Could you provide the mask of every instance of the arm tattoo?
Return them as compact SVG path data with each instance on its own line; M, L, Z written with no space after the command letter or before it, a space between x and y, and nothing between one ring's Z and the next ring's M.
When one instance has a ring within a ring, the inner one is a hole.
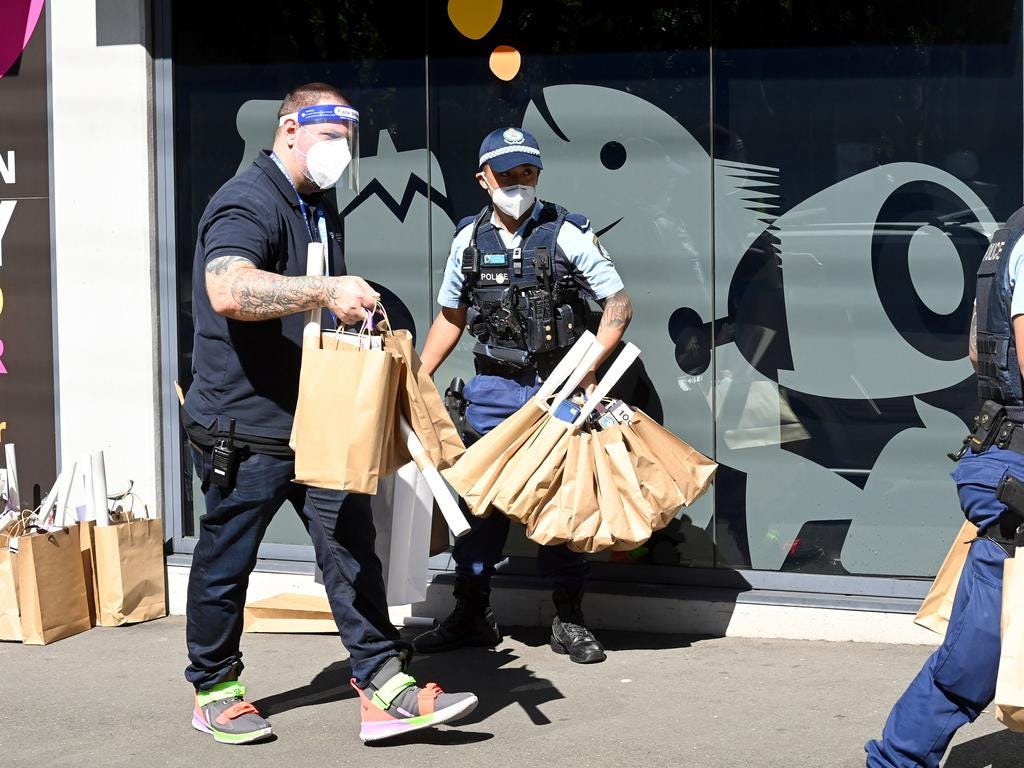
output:
M256 269L245 269L237 272L230 284L230 293L238 308L237 318L247 320L262 320L278 318L330 303L334 298L335 288L325 286L325 280L320 277L291 277Z
M250 260L242 256L234 255L226 255L210 260L206 265L206 272L210 274L219 276L225 274L232 265L241 262L252 264Z
M603 310L598 332L607 329L614 329L624 332L632 317L632 308L630 300L624 289L604 299Z

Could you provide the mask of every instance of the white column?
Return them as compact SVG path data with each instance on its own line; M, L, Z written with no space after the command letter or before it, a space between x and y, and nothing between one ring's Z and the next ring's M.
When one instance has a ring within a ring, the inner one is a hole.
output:
M152 61L142 44L96 46L96 3L77 0L54 0L48 4L51 34L56 292L59 378L60 454L63 466L92 450L104 449L109 492L122 489L130 478L149 507L160 510L161 477L157 271L152 93Z

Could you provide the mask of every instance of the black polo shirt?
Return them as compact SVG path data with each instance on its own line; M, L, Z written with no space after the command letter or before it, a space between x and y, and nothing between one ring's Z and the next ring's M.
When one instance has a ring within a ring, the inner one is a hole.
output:
M211 437L226 433L231 418L242 443L269 453L285 453L292 426L298 389L304 313L258 322L232 320L214 313L205 285L205 268L210 259L237 254L253 262L257 268L288 276L306 275L307 247L313 240L314 225L304 219L297 192L266 150L247 169L227 182L212 197L199 222L193 273L193 311L195 331L191 385L186 396L184 422L191 439L200 444L209 444ZM325 210L329 238L329 274L345 275L340 219L328 195L305 196L308 211Z

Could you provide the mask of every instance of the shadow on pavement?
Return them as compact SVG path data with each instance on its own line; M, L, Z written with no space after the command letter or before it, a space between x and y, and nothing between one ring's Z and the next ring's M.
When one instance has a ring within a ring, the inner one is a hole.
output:
M414 657L410 671L421 684L436 682L447 692L471 691L480 695L480 704L468 717L457 722L461 725L481 722L509 705L521 706L535 726L551 723L540 709L542 704L563 698L563 694L547 679L538 677L523 663L516 664L519 658L512 649L500 648L496 650L465 648L454 652L432 656L418 655ZM252 701L262 714L269 717L297 708L318 705L357 697L349 683L351 668L347 661L339 661L324 668L308 684ZM437 743L452 744L491 739L491 734L450 734L446 731L436 733ZM392 739L389 744L401 743L399 739ZM547 641L538 634L538 643Z
M268 717L301 707L318 705L356 697L356 692L350 687L351 668L347 661L340 661L332 664L322 670L306 685L287 691L271 695L252 702L263 715Z
M942 768L1019 768L1022 764L1022 751L1024 751L1024 738L1008 730L1002 730L953 746Z
M512 649L500 647L496 650L465 648L450 653L415 657L411 671L421 683L435 681L447 692L471 691L478 694L480 702L476 710L459 723L469 724L481 722L507 706L521 706L534 725L546 725L551 722L539 707L543 704L564 698L563 694L547 679L539 677L523 663L516 664L519 658Z

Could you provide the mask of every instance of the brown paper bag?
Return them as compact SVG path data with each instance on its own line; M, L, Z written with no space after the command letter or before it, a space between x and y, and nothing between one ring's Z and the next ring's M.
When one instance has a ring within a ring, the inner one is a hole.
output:
M296 482L316 487L370 494L375 493L389 441L394 437L397 388L400 382L401 361L392 351L365 349L351 346L341 340L331 341L331 334L321 334L319 343L308 339L304 346L294 430L296 459Z
M1001 621L1001 648L996 689L994 700L996 718L1011 731L1024 732L1024 570L1018 557L1024 559L1024 548L1016 548L1014 558L1007 558L1004 563Z
M17 560L17 555L10 552L5 543L0 549L0 640L9 641L22 641L22 636L18 595Z
M571 534L568 544L569 549L585 553L595 553L609 548L616 542L609 529L607 515L621 514L621 502L617 494L608 499L602 494L607 492L607 485L603 491L598 480L598 466L608 462L603 451L597 451L598 445L592 434L579 434L579 455L576 465L577 476L573 482L572 515L570 523Z
M26 644L44 645L90 629L91 625L81 558L80 534L76 526L48 533L40 533L18 537L18 580L23 640Z
M454 467L441 471L444 477L465 501L475 516L485 517L491 514L490 493L492 486L502 474L510 461L540 426L546 412L535 400L531 400L472 445L460 458Z
M977 537L978 527L966 519L955 537L952 544L943 561L930 589L914 619L914 623L944 636L950 618L954 599L962 570L969 552L970 544Z
M96 582L97 623L101 626L118 626L161 618L167 616L163 528L161 519L140 519L106 526L96 526L93 530L93 547Z
M421 362L413 346L411 334L404 329L384 334L384 348L393 351L402 359L403 365L398 400L400 410L421 442L432 464L440 470L454 465L455 461L465 452L466 448L444 405L440 395L430 376L422 369ZM400 457L404 458L402 465L412 460L402 442L398 441Z
M91 625L97 626L97 598L95 562L92 530L96 527L95 521L83 521L78 524L80 554L82 563L84 580L89 608Z
M554 492L548 496L528 522L526 534L531 540L543 545L555 545L565 543L572 539L574 530L588 517L599 513L594 482L589 432L572 435L568 445L561 480Z
M338 630L326 596L285 593L246 604L244 611L243 632L256 633L336 633Z
M635 409L634 415L630 423L631 428L638 438L646 443L651 453L659 459L683 493L686 505L690 505L709 488L718 465L713 461L694 449L639 409Z
M572 425L549 415L509 461L484 498L483 503L492 505L510 517L526 524L542 502L560 482L570 439L573 430Z
M430 535L428 554L432 557L448 550L451 546L450 535L450 530L435 500L432 511Z
M644 441L640 439L630 425L621 425L621 433L640 484L643 498L650 507L652 530L657 531L669 524L686 502L686 495L676 482L661 460Z
M597 443L595 450L603 450L608 460L602 469L608 476L598 475L599 489L604 482L617 491L621 504L621 515L609 519L608 528L615 539L614 550L631 550L650 539L655 521L660 520L660 516L653 511L646 500L623 437L623 426L618 424L594 432L593 436Z

